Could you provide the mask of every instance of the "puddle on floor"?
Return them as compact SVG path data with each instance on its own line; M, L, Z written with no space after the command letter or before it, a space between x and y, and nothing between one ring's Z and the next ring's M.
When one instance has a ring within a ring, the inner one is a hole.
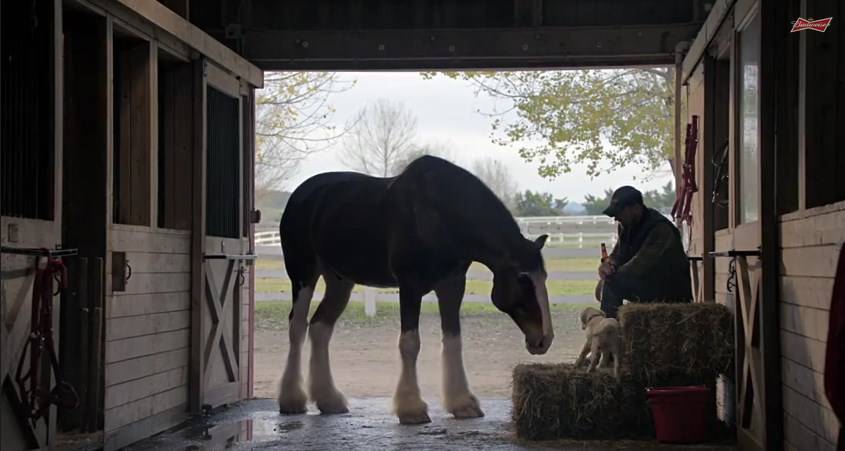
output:
M323 416L314 410L302 415L283 416L278 413L275 399L261 399L246 401L206 417L197 418L176 429L157 435L125 449L133 451L160 450L265 449L322 450L474 450L575 449L579 450L594 449L647 448L650 442L641 442L635 446L626 446L621 443L576 441L532 443L519 441L513 435L510 420L510 399L485 399L481 401L486 417L475 419L457 420L448 415L434 400L429 400L431 424L416 426L402 426L390 412L392 402L387 398L350 399L350 412L342 415ZM723 447L659 447L663 449L734 450L731 446Z

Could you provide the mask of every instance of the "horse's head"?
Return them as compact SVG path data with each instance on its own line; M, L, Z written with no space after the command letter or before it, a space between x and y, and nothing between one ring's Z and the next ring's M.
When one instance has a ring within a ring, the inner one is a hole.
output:
M525 336L527 350L532 354L544 354L551 344L554 336L550 315L549 299L546 284L546 275L541 250L548 236L543 234L535 241L525 240L524 249L512 257L510 261L495 271L491 296L493 304L500 310L509 315L523 332Z

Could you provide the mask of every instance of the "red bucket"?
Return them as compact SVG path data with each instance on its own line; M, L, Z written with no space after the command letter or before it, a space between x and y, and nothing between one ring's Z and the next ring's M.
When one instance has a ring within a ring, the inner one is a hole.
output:
M707 436L708 423L708 404L710 397L710 389L705 386L684 386L680 387L663 387L647 389L647 395L653 416L657 440L661 442L674 443L693 443L705 441Z

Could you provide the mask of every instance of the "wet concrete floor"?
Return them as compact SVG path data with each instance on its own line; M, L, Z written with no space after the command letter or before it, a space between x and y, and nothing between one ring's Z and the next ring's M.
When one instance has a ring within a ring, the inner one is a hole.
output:
M386 398L350 399L350 413L342 415L324 416L313 410L303 415L283 416L278 413L276 401L271 399L258 399L241 402L205 417L197 418L181 426L138 443L127 449L134 451L161 450L265 449L317 450L527 450L558 449L571 450L637 449L731 451L736 447L728 445L673 446L641 441L618 441L612 442L582 441L530 442L518 440L513 433L510 421L511 401L506 399L484 399L481 404L486 416L478 419L462 420L453 419L433 400L429 400L429 412L432 422L422 426L402 426L390 412L391 400Z

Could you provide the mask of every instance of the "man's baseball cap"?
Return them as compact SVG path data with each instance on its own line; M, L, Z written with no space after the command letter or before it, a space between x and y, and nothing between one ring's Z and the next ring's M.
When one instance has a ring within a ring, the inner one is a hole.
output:
M642 195L640 191L630 186L623 186L615 190L612 195L610 204L603 212L606 216L615 217L626 207L632 205L643 204Z

